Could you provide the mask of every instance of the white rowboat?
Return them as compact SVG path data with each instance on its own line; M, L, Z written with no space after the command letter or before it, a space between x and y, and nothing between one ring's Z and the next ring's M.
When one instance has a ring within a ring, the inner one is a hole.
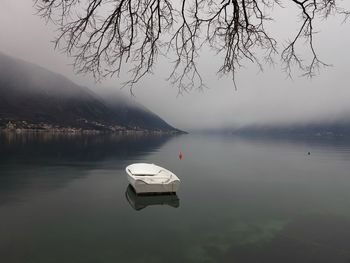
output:
M130 165L126 167L126 172L128 176L128 180L134 189L137 194L156 193L174 193L178 190L180 182L179 178L175 174L164 168L154 164L144 163L136 163Z

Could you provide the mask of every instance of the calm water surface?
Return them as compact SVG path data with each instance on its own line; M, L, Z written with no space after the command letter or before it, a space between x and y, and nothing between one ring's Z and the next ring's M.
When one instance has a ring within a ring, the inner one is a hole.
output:
M246 139L229 136L210 136L188 135L173 137L65 136L43 135L21 135L0 135L0 262L30 263L73 262L81 263L116 262L267 262L271 263L308 262L350 263L350 142L340 139L294 140ZM172 170L181 180L180 189L176 196L137 196L129 189L124 167L132 162L153 162ZM177 160L177 154L181 150L184 156L183 160Z

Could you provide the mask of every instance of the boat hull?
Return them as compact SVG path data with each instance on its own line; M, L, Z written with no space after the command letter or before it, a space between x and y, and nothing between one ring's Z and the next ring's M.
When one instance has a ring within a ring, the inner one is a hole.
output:
M178 191L180 183L180 181L174 181L170 183L165 184L159 183L148 184L140 180L136 180L132 177L128 175L128 180L131 185L134 189L137 194L143 193L147 193L151 194L156 193L174 193Z

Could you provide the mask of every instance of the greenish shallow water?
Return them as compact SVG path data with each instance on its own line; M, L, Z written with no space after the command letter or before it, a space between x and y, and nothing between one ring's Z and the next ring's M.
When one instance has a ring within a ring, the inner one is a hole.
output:
M350 141L338 139L301 139L295 140L247 139L228 136L210 136L188 135L172 137L67 136L43 135L0 135L0 262L10 263L91 262L233 262L313 262L350 263ZM129 190L124 167L132 162L152 162L170 169L182 180L178 196L137 197ZM185 157L180 161L176 156L181 149Z

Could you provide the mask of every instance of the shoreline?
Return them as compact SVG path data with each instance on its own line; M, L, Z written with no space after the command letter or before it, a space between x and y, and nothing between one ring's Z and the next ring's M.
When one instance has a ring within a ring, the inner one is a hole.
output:
M187 134L187 132L177 131L163 131L141 130L119 130L115 131L109 130L96 130L74 129L69 128L55 129L0 129L0 133L11 134L52 134L83 135L106 135L110 134L121 135L176 135Z
M134 127L130 128L117 125L113 125L94 122L95 123L88 123L91 125L83 126L67 126L55 124L51 124L42 122L38 123L29 123L26 121L17 121L13 120L7 122L6 125L0 125L0 133L15 133L19 134L24 133L40 133L73 134L90 134L94 135L101 134L107 134L130 135L134 134L137 135L150 134L171 135L186 134L188 133L177 129L173 130L162 130L158 129L152 130L145 129L138 127Z

